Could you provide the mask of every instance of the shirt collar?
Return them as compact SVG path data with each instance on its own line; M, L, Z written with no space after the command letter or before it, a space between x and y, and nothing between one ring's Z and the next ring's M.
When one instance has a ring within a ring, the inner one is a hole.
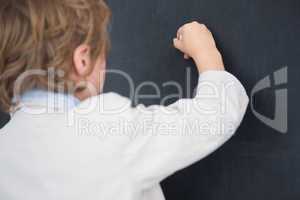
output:
M45 107L44 106L52 108L67 109L71 109L79 105L80 101L79 99L78 99L74 96L70 94L58 93L44 90L40 90L36 89L37 90L33 90L25 92L20 98L20 102L22 105L41 106Z

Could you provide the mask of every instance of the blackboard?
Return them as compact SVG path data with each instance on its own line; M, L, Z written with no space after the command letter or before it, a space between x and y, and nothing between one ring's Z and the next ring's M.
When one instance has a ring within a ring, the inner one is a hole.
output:
M190 83L191 87L195 87L198 77L192 62L183 60L182 55L172 47L172 40L178 27L187 22L195 20L205 23L212 31L217 41L218 46L224 57L224 61L228 71L237 76L244 85L249 95L256 84L262 79L270 75L273 84L274 80L273 72L282 69L287 66L288 84L277 87L282 89L287 88L288 92L288 131L284 134L268 126L260 121L249 107L244 121L235 136L227 144L207 158L184 170L179 172L162 183L166 199L179 200L218 200L223 199L242 200L287 200L300 199L300 131L295 127L299 121L299 94L297 90L299 84L300 70L300 1L295 0L159 0L108 0L113 12L111 29L112 39L112 49L109 61L109 69L117 69L128 73L132 78L136 88L142 83L148 81L156 83L161 91L161 98L143 99L135 99L135 103L143 103L148 105L160 103L163 97L177 92L173 87L163 87L164 82L172 81L178 82L184 89ZM258 92L252 102L256 110L270 118L274 118L275 96L276 86ZM122 77L115 74L109 74L107 80L106 91L116 91L128 97L129 87L127 81ZM144 94L156 94L155 89L150 85L142 88L140 92ZM191 70L192 78L188 83L185 75L187 68ZM185 97L189 97L189 93L186 88L184 92ZM165 103L175 102L176 97Z
M237 76L244 85L249 95L259 81L269 75L274 84L273 72L283 69L287 72L287 83L278 87L282 89L287 89L288 95L288 122L287 126L288 130L283 133L265 124L257 118L249 107L245 119L234 137L225 145L210 156L188 168L177 173L166 180L162 184L167 199L178 200L218 200L223 199L242 200L296 200L300 199L300 133L296 126L299 122L298 111L299 94L297 90L299 84L300 68L299 56L300 52L300 1L295 0L157 0L108 0L113 12L112 22L110 29L112 41L112 48L108 64L108 70L120 70L129 74L136 88L145 81L156 83L162 92L160 97L150 99L146 98L135 99L132 95L134 103L159 104L163 97L176 92L175 87L164 87L164 82L173 81L184 87L184 98L193 96L187 89L196 86L198 76L193 62L183 60L182 55L172 47L172 39L180 25L195 20L205 23L212 31L215 36L218 46L223 55L227 70ZM275 100L277 85L259 92L252 101L255 110L270 118L274 118ZM128 81L115 73L108 73L105 91L114 91L129 97ZM141 89L142 94L155 94L154 88L149 86ZM1 114L1 120L4 124L7 120L7 115ZM167 105L177 100L175 97L163 103ZM192 76L188 81L185 74L188 70Z

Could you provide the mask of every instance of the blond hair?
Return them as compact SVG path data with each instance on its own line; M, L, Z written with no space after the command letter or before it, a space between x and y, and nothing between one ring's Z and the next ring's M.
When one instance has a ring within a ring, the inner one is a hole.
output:
M49 68L62 69L67 75L70 71L73 63L72 59L74 50L81 44L88 44L91 48L91 56L94 63L100 54L106 54L109 47L109 36L107 31L110 15L110 10L103 0L0 0L0 106L4 111L8 111L12 105L12 99L14 95L14 87L16 79L23 73L28 70L37 69L47 70ZM32 76L22 83L22 92L35 88L47 88L52 90L56 90L56 84L49 86L46 76ZM57 78L54 82L59 82L67 76L63 78Z

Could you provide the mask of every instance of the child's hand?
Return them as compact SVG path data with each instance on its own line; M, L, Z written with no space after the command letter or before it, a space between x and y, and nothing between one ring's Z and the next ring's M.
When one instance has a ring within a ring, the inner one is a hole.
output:
M178 49L184 53L184 58L187 59L192 56L197 66L200 73L205 71L212 70L224 70L224 66L223 62L222 57L217 48L212 34L207 28L204 24L200 24L197 22L194 22L183 25L178 31L177 34L177 38L174 39L174 46Z

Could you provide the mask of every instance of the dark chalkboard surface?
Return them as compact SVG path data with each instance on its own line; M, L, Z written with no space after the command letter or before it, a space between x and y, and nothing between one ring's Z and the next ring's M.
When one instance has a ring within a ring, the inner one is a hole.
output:
M214 34L228 70L239 78L246 88L249 95L254 87L260 80L285 66L288 66L288 84L278 88L288 88L288 131L285 135L271 128L260 121L249 108L244 121L236 134L231 141L209 157L171 177L162 183L167 199L175 200L218 200L222 199L239 200L263 200L267 199L278 200L300 200L300 132L296 126L296 122L300 122L299 111L299 94L297 90L300 77L300 0L294 0L150 0L108 0L113 12L112 31L112 42L113 46L109 63L109 69L119 69L130 74L137 88L143 81L152 81L159 85L162 92L162 98L138 99L138 103L157 104L165 96L177 92L173 87L162 87L163 83L170 81L176 81L185 88L188 84L185 75L186 69L191 69L192 74L191 87L195 87L198 76L192 62L183 60L182 55L172 47L172 39L179 26L192 20L196 20L207 24ZM275 87L264 90L258 93L253 100L255 110L270 118L274 118L275 98ZM128 82L116 75L109 75L106 87L107 91L113 90L127 96L129 91ZM141 93L146 94L156 94L155 89L150 86L142 88ZM186 88L184 95L189 96ZM165 104L173 102L175 98ZM273 83L275 78L271 77Z
M145 81L150 81L157 84L162 93L160 97L135 99L135 103L158 104L164 96L176 93L176 87L164 87L165 82L174 81L184 88L183 97L192 97L191 92L187 89L195 87L198 77L196 70L192 62L183 60L182 55L172 47L172 39L178 27L192 20L196 20L207 24L214 34L220 49L223 55L227 70L237 76L245 86L249 95L256 84L265 77L270 75L272 85L276 84L276 77L272 73L287 66L288 78L288 83L263 90L257 93L252 101L255 110L270 118L274 118L276 89L288 90L288 131L283 134L260 121L249 107L244 121L235 136L223 147L205 159L167 179L162 184L167 199L176 200L218 200L222 199L239 200L300 200L300 132L296 126L300 121L298 116L300 110L298 104L300 95L297 91L300 75L300 64L299 60L300 52L300 0L294 0L138 0L108 0L113 12L113 18L111 27L112 41L112 50L109 60L109 70L121 70L130 74L136 88ZM110 73L107 78L106 91L115 91L129 97L128 82L122 77L116 74ZM147 94L155 94L157 90L149 85L141 88L140 93ZM166 105L175 101L175 97L164 102ZM191 80L185 76L186 71L191 73Z

